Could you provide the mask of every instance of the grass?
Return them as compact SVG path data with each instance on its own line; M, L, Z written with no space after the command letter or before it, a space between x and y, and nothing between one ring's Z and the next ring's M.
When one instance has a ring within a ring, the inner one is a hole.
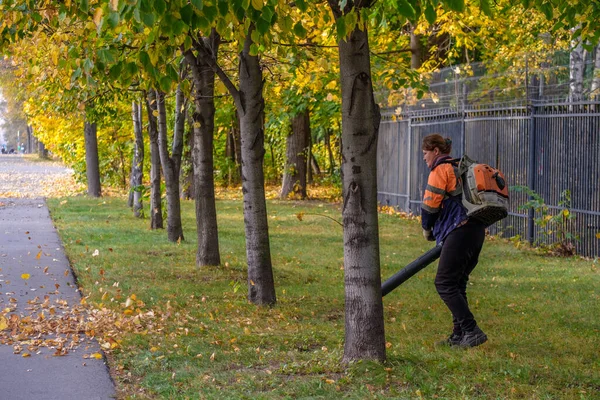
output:
M48 201L56 225L89 304L123 310L127 298L137 301L137 314L153 310L162 317L163 325L116 329L119 346L109 353L110 367L122 398L198 399L203 398L257 399L306 398L386 399L391 398L503 399L507 398L564 399L600 399L600 325L598 321L600 276L597 262L575 258L553 258L492 238L486 241L480 262L468 286L473 312L490 339L484 346L466 351L437 347L433 344L451 332L451 316L433 288L435 269L432 265L384 298L388 360L384 363L360 362L342 367L344 327L342 227L324 216L340 219L339 205L312 202L268 201L270 238L278 302L274 308L257 308L246 301L245 253L242 202L238 200L219 200L217 204L222 267L195 269L195 211L191 201L183 204L185 242L178 244L167 243L165 231L149 231L149 221L135 219L122 199L67 198ZM388 277L432 246L423 240L418 222L381 213L380 226L382 277ZM300 222L296 215L303 212L304 216Z

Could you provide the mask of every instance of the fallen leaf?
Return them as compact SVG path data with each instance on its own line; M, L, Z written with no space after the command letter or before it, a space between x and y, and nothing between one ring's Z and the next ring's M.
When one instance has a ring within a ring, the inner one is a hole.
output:
M25 280L28 280L30 278L30 274L26 273L25 273L21 275L21 278Z
M101 359L103 358L102 354L98 353L95 353L91 354L91 357L97 359Z
M42 254L42 250L40 250L36 256L36 259L40 259Z
M9 327L8 325L8 321L4 315L0 315L0 331L7 329Z

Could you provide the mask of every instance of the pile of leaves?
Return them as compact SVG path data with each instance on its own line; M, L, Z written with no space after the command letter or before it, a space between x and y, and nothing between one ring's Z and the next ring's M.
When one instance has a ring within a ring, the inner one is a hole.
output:
M9 298L9 306L0 311L0 344L12 346L15 354L25 357L42 354L44 348L50 350L54 356L64 356L85 345L89 345L93 339L97 340L104 351L109 352L119 347L122 336L127 333L156 332L163 330L169 317L168 308L166 313L144 309L145 304L132 294L116 309L91 306L84 297L78 304L69 304L67 300L57 299L53 302L48 294L42 299L37 297L27 302L26 313L16 312L17 299ZM103 359L100 353L84 353L83 358Z

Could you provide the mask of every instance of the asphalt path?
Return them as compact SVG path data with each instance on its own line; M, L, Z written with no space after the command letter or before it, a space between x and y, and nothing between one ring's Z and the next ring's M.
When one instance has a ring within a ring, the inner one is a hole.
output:
M4 343L0 343L0 400L76 400L111 399L115 397L115 390L104 357L89 357L103 355L98 343L81 332L75 335L55 335L50 331L22 334L18 339L6 341L10 328L2 327L2 322L27 319L44 320L40 314L58 316L69 315L70 307L80 303L81 297L63 247L52 221L44 199L36 196L41 194L34 188L41 183L51 184L52 179L69 173L67 169L27 162L19 156L0 156L0 177L8 175L20 177L12 180L15 187L7 186L6 182L0 183L1 192L17 193L20 198L0 198L0 328L5 328L2 336Z

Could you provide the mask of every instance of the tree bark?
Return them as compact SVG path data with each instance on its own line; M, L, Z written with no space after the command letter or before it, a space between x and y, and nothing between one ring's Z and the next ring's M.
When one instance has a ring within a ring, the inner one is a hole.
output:
M151 182L150 209L151 229L163 229L164 223L162 214L161 193L161 170L159 149L158 140L158 130L156 117L158 114L156 98L156 94L154 90L150 90L147 99L146 103L148 118L148 130L150 145L151 166L150 175Z
M185 123L186 106L183 92L178 84L176 91L175 118L175 124L173 132L172 149L172 155L169 154L168 143L168 134L165 95L162 91L156 91L156 99L158 110L158 144L160 159L166 187L167 215L167 236L169 241L174 242L178 242L184 240L181 217L181 209L179 193L179 176L183 146L183 134Z
M331 139L330 139L332 131L331 129L326 129L325 134L325 143L328 155L329 160L329 164L328 171L329 175L332 175L334 170L335 170L335 157L334 157L331 145Z
M184 148L182 156L182 162L180 174L180 189L181 193L180 197L183 199L188 200L195 198L194 191L194 172L192 156L194 145L194 137L192 113L188 112L186 118L187 124L187 128L184 132L184 143L188 143Z
M585 63L585 52L582 43L578 43L571 51L570 56L570 66L569 99L570 101L574 102L583 100L583 83ZM575 46L575 41L571 43Z
M229 164L234 166L235 170L235 173L231 171L231 166L228 172L228 183L230 187L233 183L238 183L241 176L241 139L239 122L239 118L236 111L234 115L231 128L228 133L226 147L226 156L229 160Z
M380 116L379 108L374 100L370 66L370 59L367 30L361 30L357 27L348 37L338 41L340 64L342 103L342 158L344 254L345 288L345 343L343 360L347 362L362 359L371 359L383 361L385 357L385 340L380 270L377 203L376 154ZM336 0L328 0L337 20L342 14ZM352 5L350 1L344 12L352 12Z
M87 179L88 195L92 197L101 197L101 190L99 166L97 135L97 128L96 123L91 123L86 120L84 128L84 137L86 156L86 173Z
M242 51L239 56L239 103L238 112L240 119L242 167L242 187L244 202L244 213L248 270L248 297L250 302L261 305L271 305L276 303L276 298L271 259L264 182L263 164L265 151L264 146L264 116L263 79L258 56L250 56L251 34L255 25L251 25Z
M595 47L595 53L594 68L592 81L591 86L591 91L590 95L591 99L596 99L600 97L600 44Z
M220 265L220 257L214 185L214 171L213 148L215 111L214 98L215 73L207 63L200 51L197 57L189 50L185 55L190 68L194 82L194 90L193 94L195 109L192 117L193 123L194 146L192 152L194 177L197 235L196 267ZM214 29L208 38L201 38L204 44L211 52L210 56L216 58L220 40L218 35Z
M244 201L244 213L248 270L248 300L254 304L263 305L273 305L276 301L270 252L264 185L264 177L263 164L265 151L264 146L264 106L262 73L258 57L250 55L250 47L252 43L251 35L255 27L251 22L245 41L243 49L239 56L239 90L215 61L216 59L203 43L196 43L198 49L202 51L207 61L226 87L234 99L240 120L242 168L242 189Z
M132 205L135 217L139 218L143 216L142 192L143 178L144 146L142 122L142 108L141 103L132 102L132 116L134 128L135 143L134 148L134 155L132 165L131 193L133 193L132 200Z
M44 159L48 158L48 152L46 148L44 143L42 141L38 141L37 151L38 153L39 158Z
M418 69L422 66L423 56L423 47L421 39L422 39L422 35L418 35L414 33L414 28L415 27L411 26L410 35L411 62L411 69Z
M292 192L295 197L303 199L307 198L307 173L308 142L310 133L310 118L308 109L297 114L292 118L291 127L291 134L286 137L286 160L280 197L282 199L287 199Z

